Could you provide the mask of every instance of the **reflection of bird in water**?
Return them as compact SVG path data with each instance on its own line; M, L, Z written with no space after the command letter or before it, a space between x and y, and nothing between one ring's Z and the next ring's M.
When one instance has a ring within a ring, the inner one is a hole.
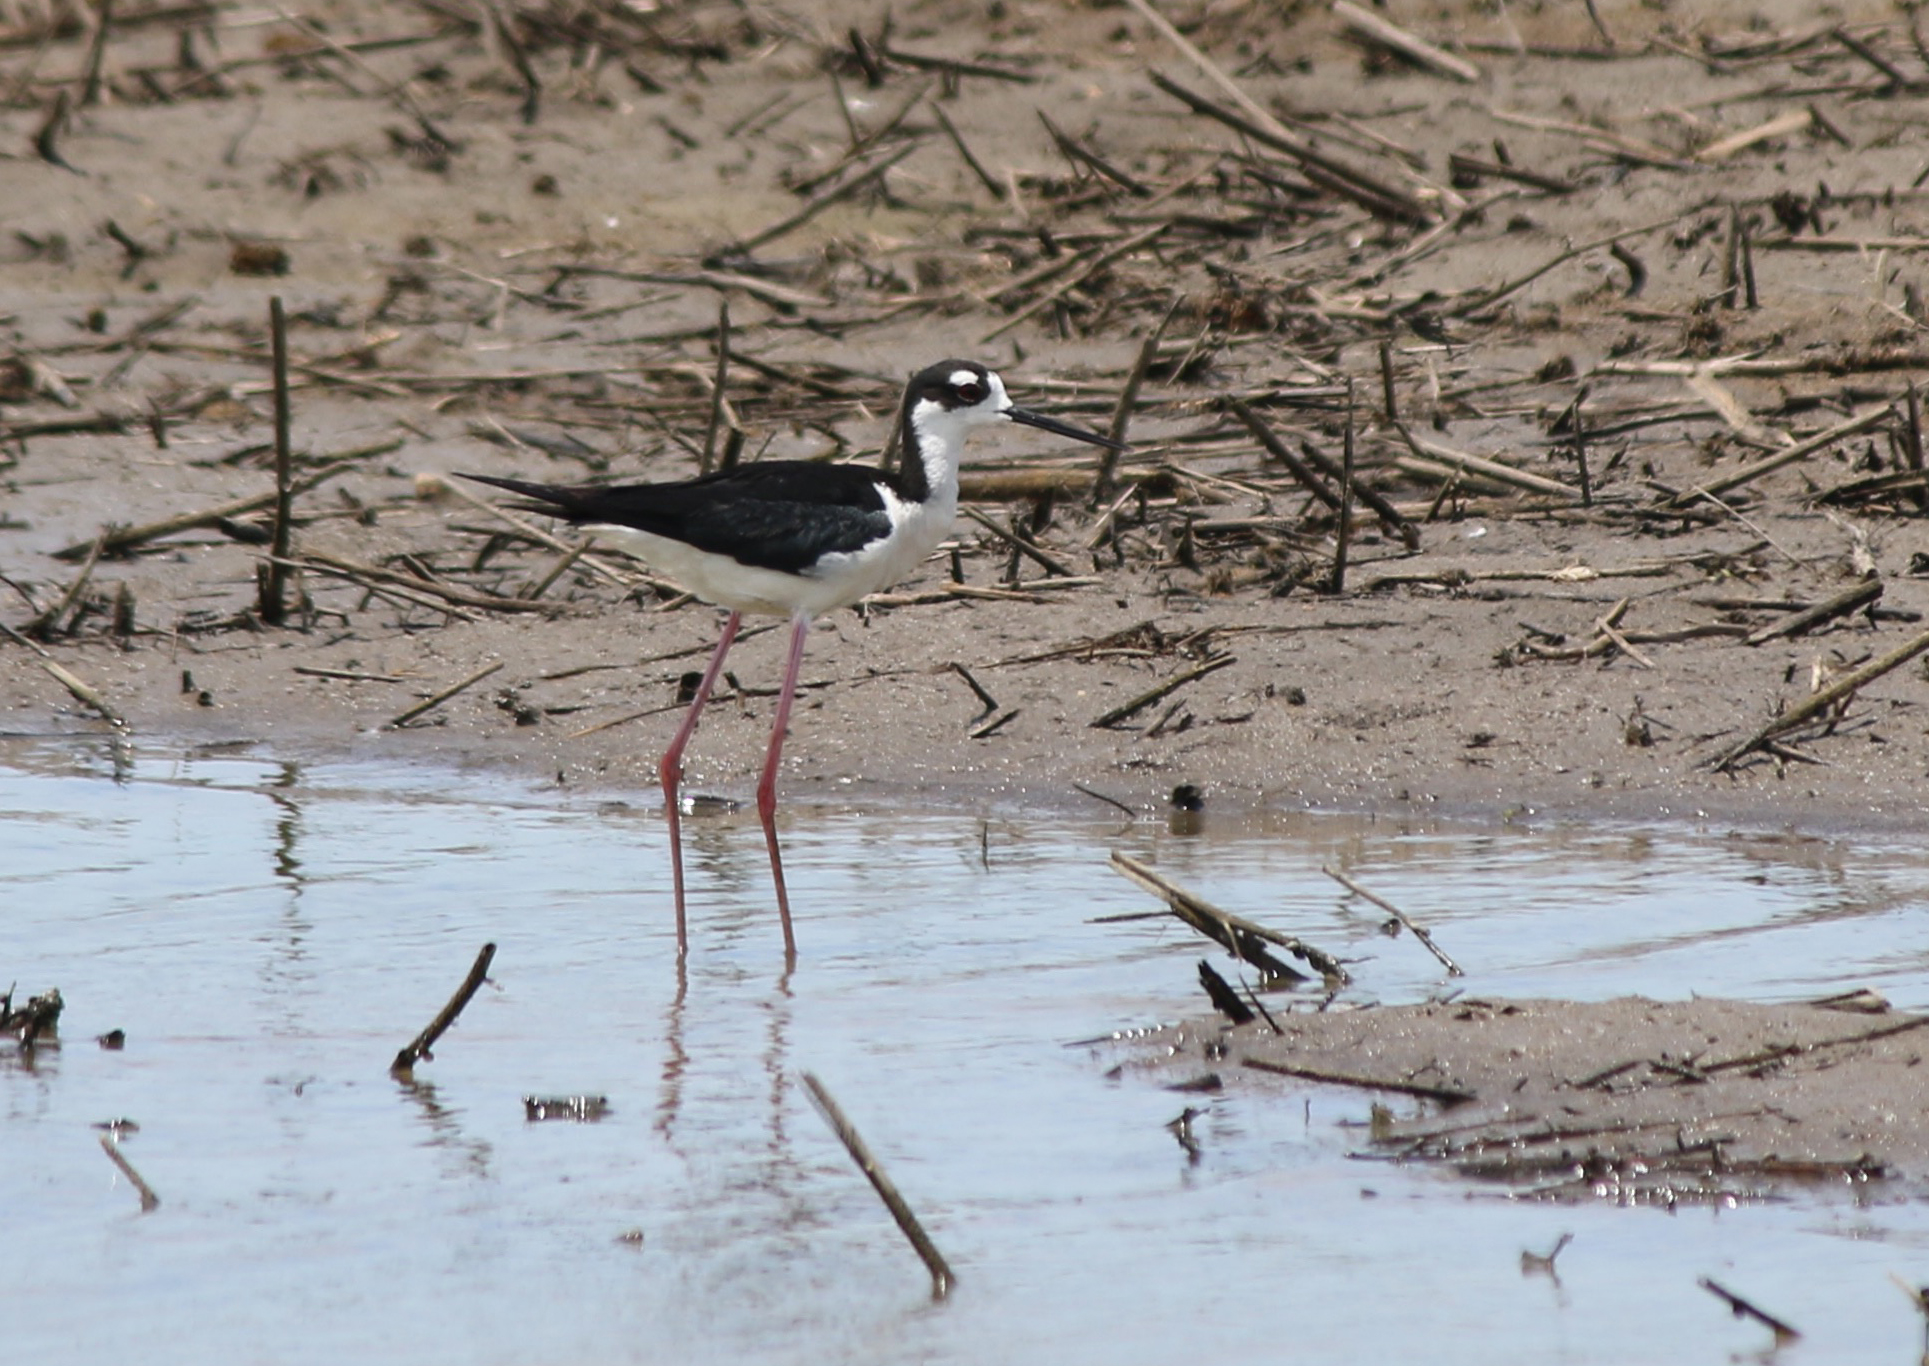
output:
M689 710L659 765L670 833L679 953L688 952L678 798L683 755L745 612L790 616L794 629L757 801L774 877L787 954L795 954L795 944L774 821L776 776L811 618L903 580L949 533L957 511L959 462L966 433L977 427L1012 421L1103 446L1117 442L1014 406L999 376L975 362L948 359L912 377L902 407L902 462L897 471L802 461L759 462L684 481L607 487L564 487L480 476L465 476L535 499L534 509L567 518L696 595L729 610L716 650L697 687Z

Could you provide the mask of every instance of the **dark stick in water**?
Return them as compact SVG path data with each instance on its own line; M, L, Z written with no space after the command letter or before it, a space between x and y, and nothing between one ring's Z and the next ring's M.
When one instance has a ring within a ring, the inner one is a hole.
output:
M143 1212L149 1212L158 1207L160 1200L158 1196L121 1153L116 1141L108 1135L103 1134L99 1138L102 1149L113 1163L134 1187L139 1195Z
M411 1071L416 1062L423 1059L432 1060L431 1048L453 1023L485 980L496 949L494 942L484 944L467 977L448 1002L425 1029L408 1045L398 1052L391 1066L391 1073L405 1073Z
M933 1298L944 1299L955 1282L955 1275L860 1135L816 1076L806 1071L801 1077L812 1101L859 1168L869 1180L933 1278Z

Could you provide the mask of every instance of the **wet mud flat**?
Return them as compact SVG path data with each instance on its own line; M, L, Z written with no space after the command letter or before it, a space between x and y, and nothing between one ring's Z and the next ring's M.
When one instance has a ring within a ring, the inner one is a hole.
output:
M869 458L884 446L905 372L956 352L998 364L1023 402L1130 436L1122 462L1007 445L969 469L956 543L899 590L822 624L785 782L793 798L863 786L1077 805L1076 781L1143 809L1184 781L1227 803L1724 815L1769 824L1920 823L1926 506L1920 427L1920 128L1929 72L1906 23L1878 6L1819 21L1801 6L1405 13L1229 5L757 6L703 2L664 8L505 5L489 24L443 5L325 4L284 17L238 6L13 7L0 14L7 239L0 246L0 573L6 578L0 692L14 730L83 730L112 714L144 732L374 758L499 766L580 784L647 790L662 719L713 628L708 613L623 560L448 492L455 468L555 481L678 477L731 457ZM755 770L777 647L754 639L692 756L693 778L734 790ZM285 302L293 502L277 528L270 297Z
M1218 1017L1132 1037L1116 1073L1154 1071L1173 1090L1202 1094L1330 1087L1365 1096L1367 1140L1353 1156L1447 1167L1462 1175L1497 1182L1523 1197L1663 1204L1759 1199L1800 1187L1851 1191L1881 1181L1895 1198L1923 1193L1929 1173L1928 1106L1919 1083L1928 1015L1895 1010L1881 993L1863 986L1803 1003L1760 1004L1699 994L1681 1002L1622 996L1600 1001L1492 997L1465 989L1467 970L1424 924L1350 875L1326 865L1321 871L1387 918L1380 931L1429 954L1445 976L1424 1002L1375 1000L1371 976L1318 945L1226 910L1136 859L1114 852L1113 869L1163 901L1169 914L1231 954L1239 987L1208 960L1198 962L1198 978ZM1191 1152L1184 1115L1176 1132ZM1245 981L1257 971L1263 992Z
M1470 1178L1503 1184L1525 1198L1653 1204L1754 1201L1802 1191L1860 1199L1920 1197L1929 1187L1929 1112L1920 1082L1929 1016L1887 1011L1879 999L1860 994L1829 1005L1764 1005L1710 998L1670 1003L1631 997L1599 1002L1478 998L1351 1009L1274 1011L1268 1020L1239 1025L1205 1022L1154 1032L1126 1071L1151 1070L1181 1089L1293 1094L1321 1085L1358 1093L1368 1114L1354 1155L1366 1160L1442 1165Z

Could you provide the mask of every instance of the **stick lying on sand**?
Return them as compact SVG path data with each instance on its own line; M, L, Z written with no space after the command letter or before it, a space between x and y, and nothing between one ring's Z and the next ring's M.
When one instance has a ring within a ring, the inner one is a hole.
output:
M1732 770L1741 759L1821 715L1838 702L1848 698L1866 684L1899 667L1929 648L1929 632L1924 632L1885 654L1850 672L1764 725L1746 739L1731 746L1704 762L1703 766L1719 772Z

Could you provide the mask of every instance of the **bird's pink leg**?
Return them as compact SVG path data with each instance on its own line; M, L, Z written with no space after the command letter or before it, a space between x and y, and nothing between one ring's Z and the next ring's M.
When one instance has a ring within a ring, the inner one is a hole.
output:
M682 755L697 727L700 715L720 673L727 653L737 634L741 615L733 610L726 619L718 645L702 677L685 718L659 764L659 777L664 794L673 866L673 881L679 958L687 954L687 931L684 878L681 854L678 789L682 773Z
M810 624L810 618L801 612L793 618L793 635L763 774L757 790L758 807L764 830L775 884L787 958L794 958L796 949L774 818L776 803L776 779Z

